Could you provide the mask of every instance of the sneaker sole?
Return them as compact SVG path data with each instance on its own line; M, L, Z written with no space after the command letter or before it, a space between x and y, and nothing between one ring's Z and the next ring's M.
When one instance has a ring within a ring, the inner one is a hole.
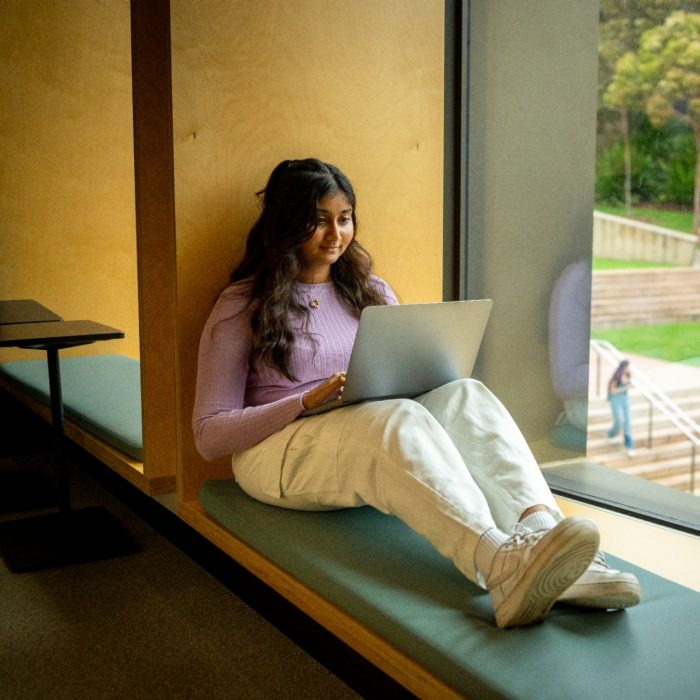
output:
M604 583L578 584L573 584L564 594L559 597L559 602L567 605L603 609L624 609L637 605L641 599L641 590L637 581L632 581L623 578L617 581L609 581Z
M496 625L501 628L528 625L542 620L548 613L561 594L569 588L587 569L597 552L599 543L599 534L597 528L590 520L580 517L571 517L559 523L551 532L554 536L547 541L539 544L533 550L533 557L523 578L495 611Z

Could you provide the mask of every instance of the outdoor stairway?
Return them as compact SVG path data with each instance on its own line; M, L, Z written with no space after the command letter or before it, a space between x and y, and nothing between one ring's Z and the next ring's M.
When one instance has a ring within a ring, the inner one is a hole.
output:
M591 322L592 329L640 325L654 323L669 323L700 320L700 267L684 268L661 268L655 269L594 271L592 281L592 297Z
M589 398L589 411L587 455L598 464L655 482L672 488L689 492L691 479L692 444L668 419L657 411L652 414L652 435L651 446L648 445L649 424L649 403L633 389L630 393L633 438L635 442L634 457L627 456L622 443L622 435L618 436L616 445L610 445L606 434L612 423L612 418L609 403L603 398ZM667 391L667 395L695 421L700 424L700 387L694 386ZM698 448L695 460L695 493L700 495L700 448Z

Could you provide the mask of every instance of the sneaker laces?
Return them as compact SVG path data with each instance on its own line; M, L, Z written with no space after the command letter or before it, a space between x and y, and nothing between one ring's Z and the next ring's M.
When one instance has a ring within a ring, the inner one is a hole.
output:
M545 533L549 531L548 529L533 530L522 524L522 522L518 522L513 527L511 531L513 534L513 536L518 535L525 537L528 534L534 534L539 533L540 538L543 535L540 533Z
M589 568L596 568L603 569L606 571L611 571L610 566L608 565L603 552L599 550L596 553L593 560L589 566Z
M528 540L528 536L536 535L538 540L545 533L549 530L538 530L534 531L529 529L520 522L518 522L512 529L513 534L511 540L509 542L513 541L513 545L515 545L515 539L520 543L530 543L532 540ZM604 552L598 549L590 565L596 565L606 569L611 569L607 563ZM507 543L503 545L505 547Z
M500 550L505 551L509 551L515 548L518 548L524 545L529 545L534 544L540 540L547 531L543 530L531 531L526 528L522 527L518 530L516 525L516 532L501 546Z
M520 522L517 522L511 531L515 535L517 534L524 535L533 531L525 526Z

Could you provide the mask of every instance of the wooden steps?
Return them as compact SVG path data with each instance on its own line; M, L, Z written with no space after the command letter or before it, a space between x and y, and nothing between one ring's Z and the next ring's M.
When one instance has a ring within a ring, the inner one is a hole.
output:
M632 431L635 447L633 456L628 456L623 447L621 435L617 437L617 444L611 445L607 438L607 432L613 422L608 401L601 398L589 398L589 414L587 456L598 464L655 482L679 490L689 491L691 483L692 443L672 422L657 410L653 411L651 418L651 442L649 446L649 404L644 398L633 391L630 396L631 403ZM695 421L700 424L700 386L690 386L668 391L667 395ZM700 447L695 455L695 493L700 495Z
M669 323L700 320L700 267L627 270L594 271L592 279L592 296L591 319L592 328L622 327L655 323Z

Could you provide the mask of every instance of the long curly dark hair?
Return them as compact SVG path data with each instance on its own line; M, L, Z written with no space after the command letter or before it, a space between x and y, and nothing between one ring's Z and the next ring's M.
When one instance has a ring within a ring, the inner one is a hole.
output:
M628 369L629 365L629 360L622 360L619 364L612 376L610 381L618 387L622 385L622 376L624 372Z
M310 158L302 160L285 160L274 168L264 189L256 194L262 198L262 212L248 235L243 259L231 274L231 283L247 279L251 281L251 301L259 302L251 317L253 336L252 360L262 360L275 367L291 381L295 380L289 370L289 360L293 344L293 336L289 323L290 313L299 313L308 321L309 310L297 299L296 286L302 267L300 248L313 234L318 224L317 205L322 198L342 191L352 208L352 220L355 234L344 253L331 267L331 278L342 297L358 314L367 306L385 304L386 300L371 282L372 260L370 254L357 242L356 197L349 179L334 165Z

